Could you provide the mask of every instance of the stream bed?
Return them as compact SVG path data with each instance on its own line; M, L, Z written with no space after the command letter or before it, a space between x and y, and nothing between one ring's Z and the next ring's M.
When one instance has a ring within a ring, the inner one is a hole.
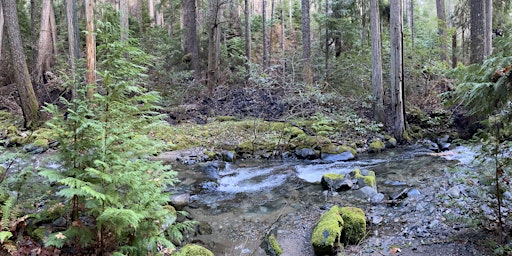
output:
M457 212L448 207L453 198L451 194L454 186L450 180L448 169L457 166L471 166L476 153L467 147L460 147L438 155L418 145L389 150L378 154L359 154L355 160L343 162L304 161L294 160L244 160L233 163L215 162L187 165L173 164L173 169L178 171L181 182L173 193L190 195L190 204L183 209L191 214L190 218L200 222L198 230L190 239L209 248L217 255L267 255L260 246L266 234L274 231L283 251L283 255L314 255L310 240L311 233L320 215L334 205L360 207L367 213L368 237L359 245L345 247L345 254L350 255L389 255L392 248L399 248L403 255L436 255L440 252L455 255L481 255L481 251L463 238L470 229L463 225L454 225L446 219L454 214L463 215L467 212ZM320 183L322 175L326 173L346 174L355 169L375 171L378 191L386 196L384 201L371 204L366 195L358 190L351 190L340 192L324 191ZM398 195L404 200L389 203L388 199Z

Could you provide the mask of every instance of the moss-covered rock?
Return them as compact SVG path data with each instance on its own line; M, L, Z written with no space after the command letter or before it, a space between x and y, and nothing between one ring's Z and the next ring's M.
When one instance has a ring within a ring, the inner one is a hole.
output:
M384 141L383 143L381 139L374 139L370 144L368 150L371 153L377 153L382 151L386 148L385 147Z
M296 146L298 148L305 148L320 149L323 147L327 147L332 144L331 143L330 139L326 137L320 136L314 136L306 135L304 134L293 139L292 141Z
M340 209L341 216L344 223L341 240L349 244L357 244L365 237L366 233L366 220L364 212L362 209L354 207L344 207Z
M337 244L340 240L342 232L344 226L344 222L340 214L341 210L339 206L333 206L332 208L321 216L319 221L314 230L312 236L312 240L311 242L315 252L318 255L329 255L333 253Z
M237 118L233 116L217 116L216 118L215 116L215 121L221 122L232 121L237 121Z
M386 148L395 148L397 145L397 141L394 137L387 135L385 137L385 144Z
M372 187L376 189L376 176L374 171L363 171L363 172L358 169L356 169L351 173L352 177L353 177L358 180L358 182L359 186L363 187L364 186L368 186Z
M264 241L265 246L264 250L266 251L267 255L272 256L279 256L283 253L282 249L279 244L274 234L270 234L267 238L266 236L265 243Z
M338 191L349 190L352 186L353 184L351 180L347 179L345 179L346 175L345 174L327 173L322 176L321 183L323 186L323 188L332 191Z
M180 256L214 256L214 254L209 250L201 246L193 244L187 244L175 255Z

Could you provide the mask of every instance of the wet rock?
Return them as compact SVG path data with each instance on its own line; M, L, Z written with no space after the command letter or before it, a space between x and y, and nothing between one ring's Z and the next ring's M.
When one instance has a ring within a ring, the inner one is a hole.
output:
M23 147L23 151L27 153L40 154L41 154L47 151L48 149L48 145L42 146L44 145L37 145L33 143L31 143L24 146Z
M391 196L391 200L394 201L402 200L406 198L407 198L409 190L408 188L405 188L403 189L397 193L396 193Z
M281 247L274 234L270 234L265 237L263 242L262 242L261 246L265 251L267 255L272 256L277 256L281 255L283 251Z
M371 196L370 202L374 204L376 204L380 203L384 200L385 196L383 193L379 193L375 194L372 198Z
M297 157L297 158L302 159L307 159L311 160L319 158L318 157L318 156L314 150L310 148L300 148L302 149L297 149L296 148L295 153Z
M342 153L336 154L322 153L321 157L323 161L328 162L346 161L355 159L355 156L349 151L347 151Z
M419 196L421 194L419 190L414 188L407 192L407 196L410 197L415 196Z
M450 139L448 135L446 135L442 137L437 139L437 145L438 145L440 150L443 151L451 149L451 146Z
M200 163L199 165L199 169L205 173L210 178L217 179L221 178L220 177L218 173L219 170L224 167L224 165L223 167L224 162L214 161L210 162Z
M371 187L367 186L363 187L358 190L363 193L365 197L370 199L374 197L374 196L378 194L377 190Z
M234 162L235 158L235 152L226 150L225 150L221 152L221 156L223 161L228 162Z
M384 143L379 139L374 139L370 144L368 150L369 153L377 153L383 151L386 147Z
M451 188L446 192L451 198L459 198L461 193L460 188L457 186L455 186Z
M386 180L383 182L385 185L394 186L406 186L407 184L406 182L400 181L396 181Z
M394 137L388 136L386 136L385 139L385 147L388 148L395 148L397 145L397 141Z
M181 194L171 195L170 198L170 204L176 208L177 210L181 210L182 209L190 203L190 194L186 193L185 194Z
M353 185L352 181L351 180L346 178L346 175L342 174L329 173L322 175L321 183L324 188L330 191L341 191L350 190Z
M424 147L432 151L436 152L440 152L440 149L438 144L430 140L426 139L421 142L421 143Z
M360 187L369 186L375 189L377 188L376 181L375 172L366 170L361 170L357 169L353 171L352 171L350 175L356 179L357 179L357 183Z
M371 221L371 223L375 225L379 225L383 220L383 217L382 216L374 215L370 217Z
M213 231L211 226L208 222L202 221L200 221L198 225L198 229L197 230L200 235L211 235Z

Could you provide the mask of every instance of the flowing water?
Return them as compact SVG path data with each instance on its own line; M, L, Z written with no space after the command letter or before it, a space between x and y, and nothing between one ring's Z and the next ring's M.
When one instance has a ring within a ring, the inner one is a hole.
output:
M360 154L355 160L343 162L335 162L284 160L280 161L260 160L247 160L234 163L217 163L188 166L173 165L178 172L182 183L175 189L175 193L190 193L192 203L185 209L190 212L193 218L201 223L199 231L194 238L196 242L204 244L217 255L265 255L260 246L263 237L271 231L277 232L278 240L284 248L284 255L313 255L309 240L311 231L321 213L334 204L360 207L376 218L396 218L394 214L399 206L389 207L384 204L379 206L372 206L364 194L357 190L334 193L323 191L320 181L323 174L328 173L346 174L355 169L372 170L376 173L378 191L389 197L406 189L419 195L432 193L431 188L438 186L447 166L459 164L470 164L475 154L469 149L461 147L440 156L433 155L432 152L421 147L408 147L390 150L379 154ZM396 232L394 228L389 228L388 232Z

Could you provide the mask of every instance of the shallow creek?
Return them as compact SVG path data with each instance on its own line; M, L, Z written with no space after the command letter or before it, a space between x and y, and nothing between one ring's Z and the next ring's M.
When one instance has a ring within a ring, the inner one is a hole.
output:
M191 203L184 209L191 213L191 217L201 223L198 233L191 238L194 242L201 243L212 250L217 255L266 255L260 246L263 237L270 231L276 232L278 240L283 248L283 255L314 255L309 240L310 235L319 216L333 205L361 207L367 214L369 229L368 239L352 251L369 255L381 255L390 245L408 243L413 249L416 239L420 244L430 239L449 239L452 234L444 232L447 226L443 217L444 210L438 207L438 194L446 191L449 185L445 175L447 166L469 164L476 154L467 148L459 147L441 156L433 155L431 151L418 146L392 149L379 154L359 154L355 160L329 163L310 161L284 160L277 161L263 160L246 160L233 163L216 163L209 165L173 165L173 169L178 171L181 182L174 190L174 194L187 193L191 194ZM364 194L357 190L334 193L323 191L320 181L324 173L350 173L353 169L372 170L376 173L378 192L385 194L387 198L407 189L409 196L399 204L391 205L385 203L371 204Z

